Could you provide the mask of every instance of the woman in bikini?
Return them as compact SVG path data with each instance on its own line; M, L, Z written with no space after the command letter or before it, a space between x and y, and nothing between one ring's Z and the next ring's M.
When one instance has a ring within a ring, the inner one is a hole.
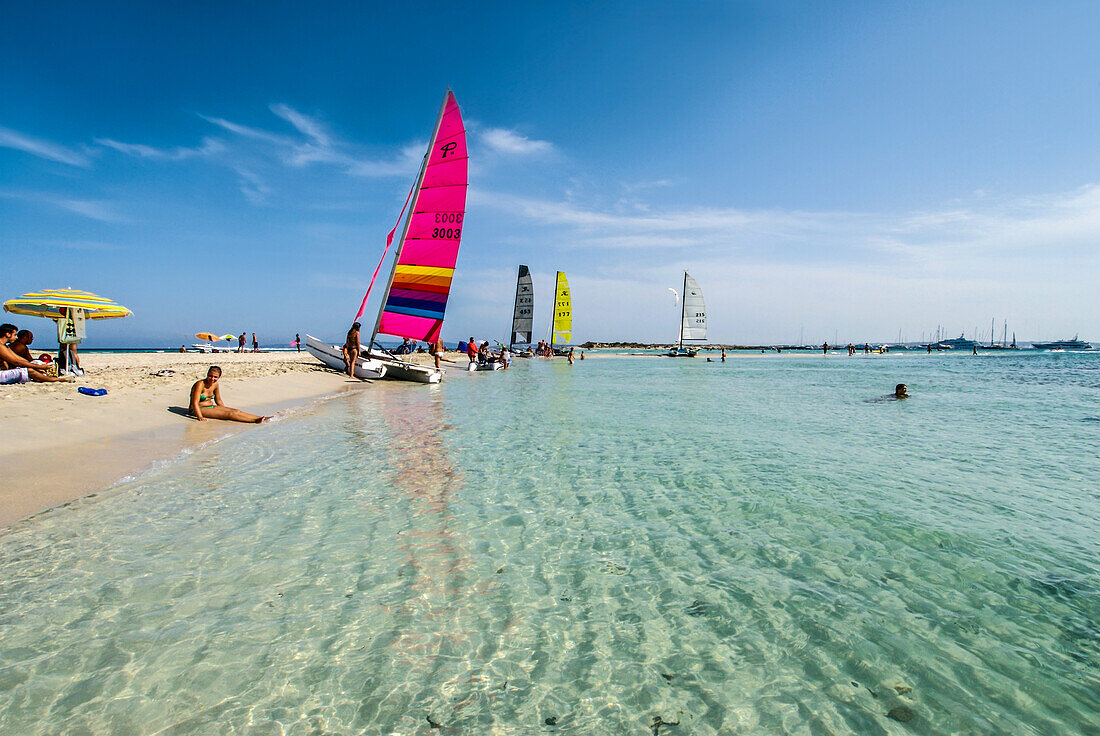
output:
M349 377L355 378L354 371L355 364L361 352L360 335L360 330L361 326L359 322L355 322L349 330L347 334L345 343L343 347L343 353Z
M222 402L218 382L222 374L222 369L218 366L211 366L208 370L207 377L196 382L192 387L190 394L190 414L200 421L204 421L208 419L220 419L248 423L260 423L270 418L265 416L258 416L237 409L226 407Z

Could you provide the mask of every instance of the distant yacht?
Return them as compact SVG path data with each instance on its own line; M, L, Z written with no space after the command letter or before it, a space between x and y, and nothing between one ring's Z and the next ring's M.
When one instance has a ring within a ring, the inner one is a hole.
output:
M1071 340L1060 340L1049 342L1033 342L1032 347L1036 349L1045 350L1082 350L1091 348L1091 343L1080 340L1077 335Z
M977 342L973 340L967 339L961 334L958 338L943 340L934 346L939 349L972 349L978 346Z

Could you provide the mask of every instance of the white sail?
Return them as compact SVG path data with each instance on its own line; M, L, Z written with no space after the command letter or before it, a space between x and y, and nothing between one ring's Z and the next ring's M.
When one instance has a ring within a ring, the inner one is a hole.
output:
M526 265L520 265L519 269L511 338L512 343L516 342L529 344L532 340L533 290L532 278Z
M682 340L705 340L707 336L707 327L704 301L701 290L697 282L685 272L683 307Z

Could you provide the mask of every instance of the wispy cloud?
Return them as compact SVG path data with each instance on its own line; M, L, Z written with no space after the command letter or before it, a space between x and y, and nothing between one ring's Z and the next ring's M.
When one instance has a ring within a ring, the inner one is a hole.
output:
M549 200L471 189L470 198L472 205L497 209L548 227L569 230L568 242L577 247L610 249L694 247L702 251L741 252L745 258L776 261L796 259L801 262L828 260L839 263L863 260L903 262L919 268L999 254L1033 255L1041 250L1064 252L1091 246L1100 239L1100 185L1094 184L1069 192L996 201L980 198L965 204L953 202L939 210L887 213L724 208L640 209L633 206L588 207L564 200Z
M55 199L51 202L64 210L98 221L108 223L122 222L124 218L119 215L110 203L92 200L68 199Z
M240 188L241 192L249 202L255 205L266 205L268 202L267 198L272 190L261 177L246 169L239 168L236 170L241 179Z
M294 140L287 136L283 136L252 127L238 124L221 118L201 115L198 116L208 122L225 130L243 137L268 142L278 145L293 146Z
M550 152L554 147L549 141L541 140L534 140L520 134L513 130L502 128L490 128L481 132L480 137L485 145L496 152L515 155L527 155Z
M113 203L100 200L68 197L51 193L31 190L0 190L0 198L9 199L56 208L91 219L107 223L123 222L125 218L118 213Z
M110 252L123 250L123 248L117 244L99 241L83 240L63 240L46 244L47 246L57 248L71 250L94 252Z
M331 146L331 138L320 122L282 103L277 103L270 106L271 111L279 117L287 121L300 132L320 146Z
M98 145L116 150L127 155L153 160L176 161L193 158L210 156L225 151L225 144L218 139L210 137L204 137L200 145L195 147L176 147L163 149L141 144L126 143L107 138L97 138L94 142Z
M271 145L275 156L285 165L296 168L319 164L334 166L353 176L372 177L407 176L416 171L423 149L423 144L405 146L396 157L385 159L372 158L364 155L359 146L339 139L319 120L282 103L269 105L272 113L290 125L297 135L278 133L232 122L218 117L200 116L210 123L246 139Z
M4 147L22 151L41 158L70 165L87 168L92 162L88 156L73 149L45 140L33 137L4 127L0 127L0 147Z

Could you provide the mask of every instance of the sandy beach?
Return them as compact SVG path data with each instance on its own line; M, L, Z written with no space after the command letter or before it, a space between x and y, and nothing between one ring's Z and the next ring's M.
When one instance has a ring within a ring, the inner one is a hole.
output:
M0 457L6 469L5 482L0 489L0 529L28 515L106 488L123 478L148 470L155 462L178 456L233 433L260 429L254 426L222 421L198 422L187 416L188 393L193 382L203 377L209 365L220 365L224 371L221 386L225 404L255 413L270 414L305 405L318 398L370 386L329 370L306 352L237 353L88 353L80 356L87 375L71 383L7 385L0 388L0 423L4 428ZM108 395L95 397L77 393L78 386L108 389ZM426 354L410 358L427 363ZM154 375L162 371L173 371L172 375Z

